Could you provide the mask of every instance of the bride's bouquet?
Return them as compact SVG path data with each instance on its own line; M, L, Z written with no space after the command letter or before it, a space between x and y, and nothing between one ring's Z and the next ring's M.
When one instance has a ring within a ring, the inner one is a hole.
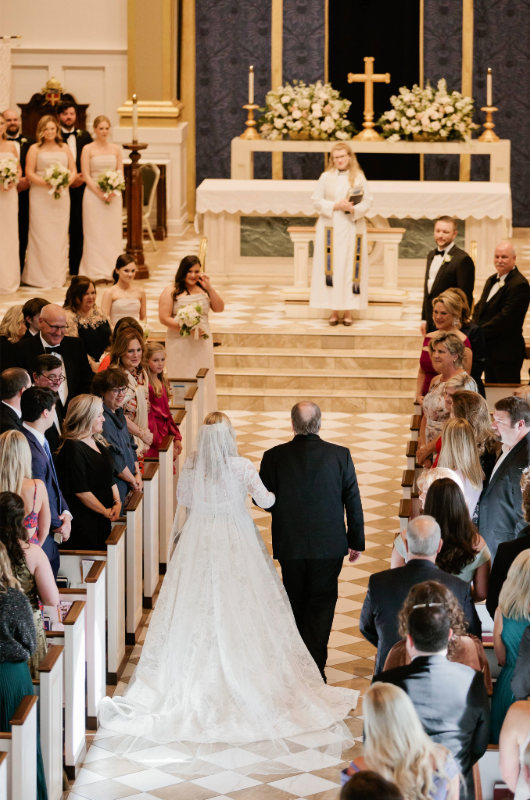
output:
M55 199L60 199L63 188L68 188L71 171L66 167L59 163L57 163L47 168L44 173L43 178L46 183L52 187L48 193L53 195Z
M18 184L19 180L18 173L18 161L14 158L1 159L0 164L0 183L5 191L8 189L11 183Z
M98 175L97 184L104 194L106 204L111 203L107 198L114 192L123 192L125 189L125 180L122 172L118 170L108 170Z
M176 322L180 325L180 336L190 336L193 332L196 339L200 337L198 330L201 321L202 309L202 305L199 303L195 305L191 303L179 309L175 317ZM205 339L209 338L208 334L203 333L200 338Z

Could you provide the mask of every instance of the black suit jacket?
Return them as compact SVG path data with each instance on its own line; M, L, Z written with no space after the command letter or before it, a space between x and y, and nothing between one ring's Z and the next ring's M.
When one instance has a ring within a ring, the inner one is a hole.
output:
M7 336L0 336L0 371L2 371L17 366L16 357L16 344L10 342Z
M359 627L362 635L378 649L374 673L380 672L391 649L401 638L398 632L398 613L412 587L427 580L435 580L447 586L452 592L462 607L469 626L469 632L481 638L481 625L471 597L470 585L455 576L444 572L428 560L411 558L405 566L377 573L371 574L361 614Z
M525 356L525 343L522 330L525 318L530 302L530 286L527 279L515 268L505 276L505 285L487 303L487 298L491 289L498 277L496 273L487 279L480 300L474 310L473 319L482 329L486 340L487 354L488 359L495 361L521 361Z
M68 506L64 498L58 482L55 478L51 463L35 435L28 428L23 428L23 432L27 439L30 447L32 458L32 477L42 480L45 483L48 496L51 514L51 527L52 531L62 525L59 515L69 510Z
M498 603L499 595L511 565L517 556L526 549L530 549L530 525L527 525L520 533L518 538L499 544L493 564L489 582L486 606L493 619Z
M21 418L16 413L13 409L4 402L0 402L0 434L1 434L9 430L14 430L23 431L23 427Z
M76 129L76 168L78 173L82 172L81 171L81 153L84 146L93 142L92 137L88 131L84 130Z
M364 524L361 500L354 467L349 449L324 441L317 434L295 435L292 441L275 447L265 452L261 463L260 476L267 489L276 495L275 504L269 509L272 515L272 530L273 556L277 559L325 559L340 558L347 554L348 547L360 551L364 550ZM343 520L346 511L347 529Z
M491 552L492 560L496 557L497 549L500 543L514 540L523 534L527 524L523 517L520 481L522 472L530 463L530 433L529 433L509 451L502 463L492 475L488 483L483 490L479 502L479 531L486 541Z
M90 366L83 342L79 338L64 336L61 345L61 349L67 381L68 391L67 402L79 394L90 393L92 379L94 374ZM36 357L45 353L39 334L29 339L22 339L15 347L17 366L24 368L32 375Z
M48 442L52 456L55 463L55 455L60 443L60 433L55 424L46 430L45 436ZM64 419L64 409L61 400L58 399L55 407L59 424L61 430Z
M15 141L19 142L20 146L20 155L19 157L22 171L22 175L25 176L25 169L27 153L30 146L36 142L35 137L20 135L14 138L9 139L9 141Z
M461 769L469 791L473 787L472 767L485 753L489 742L490 726L490 707L482 673L460 663L449 661L444 655L418 656L410 664L386 671L376 675L374 681L388 682L403 689L411 699L426 732L433 741L447 747L451 752ZM473 792L467 796L474 797Z
M443 292L450 288L460 288L465 292L470 308L472 308L475 277L475 266L471 257L463 250L453 245L437 274L430 292L428 290L428 280L431 263L436 253L436 249L431 250L427 257L426 271L424 281L424 297L422 311L422 317L427 323L427 332L435 331L435 327L432 318L432 301Z

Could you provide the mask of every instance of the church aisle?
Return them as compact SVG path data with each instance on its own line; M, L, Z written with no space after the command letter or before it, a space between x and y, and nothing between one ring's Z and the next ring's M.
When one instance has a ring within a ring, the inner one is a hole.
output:
M370 573L389 568L392 542L399 526L397 513L401 492L401 474L405 464L405 445L409 437L409 416L380 413L349 414L340 412L323 412L322 436L327 440L349 447L355 464L361 491L366 525L366 551L356 565L345 564L339 579L339 596L329 646L327 674L329 684L359 689L361 696L357 709L347 723L358 744L343 753L344 762L324 754L325 743L319 748L308 749L301 736L296 739L300 750L285 761L293 772L267 776L249 772L248 766L257 761L251 744L236 749L220 743L217 752L207 758L211 765L207 775L173 775L161 769L147 769L116 757L105 748L105 738L97 734L87 736L91 745L84 765L70 791L63 798L94 800L116 800L120 798L179 800L290 800L297 797L312 800L337 800L339 791L340 772L347 760L361 753L362 729L362 696L372 677L375 649L360 636L358 620ZM289 440L292 435L288 410L257 413L244 410L228 411L237 432L239 453L251 459L258 468L264 450ZM133 648L118 687L108 687L108 694L121 694L134 673L151 615L146 618L139 643ZM270 515L253 507L252 514L267 546L271 552Z

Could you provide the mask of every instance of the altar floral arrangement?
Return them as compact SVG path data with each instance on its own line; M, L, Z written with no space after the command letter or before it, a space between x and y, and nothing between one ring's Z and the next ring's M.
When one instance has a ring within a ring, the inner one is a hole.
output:
M424 90L415 84L410 91L407 87L401 87L398 94L390 98L392 109L384 113L377 122L382 128L382 135L390 141L409 140L433 140L466 141L471 138L471 132L479 126L472 122L474 110L474 100L456 91L448 93L446 79L440 79L435 90L428 81Z
M68 187L71 173L69 169L61 164L57 163L52 165L46 169L43 175L44 180L51 188L48 194L53 194L55 199L60 199L62 190L63 189Z
M123 192L125 189L125 180L122 172L118 170L107 170L99 175L97 179L97 185L104 193L106 205L111 202L107 199L113 192Z
M267 106L259 110L264 112L258 121L258 129L263 139L278 140L289 134L290 138L333 140L349 140L356 131L346 115L352 103L343 97L328 83L324 85L321 81L307 85L302 81L295 81L291 84L287 84L267 93L265 100Z
M198 329L201 321L202 309L202 305L199 303L195 305L191 303L179 309L175 317L176 322L180 325L180 336L190 336L194 331L196 339L199 338ZM208 334L204 333L199 337L205 340L209 338Z
M3 189L7 190L12 182L15 186L19 182L18 171L18 161L13 157L9 157L0 161L0 183Z

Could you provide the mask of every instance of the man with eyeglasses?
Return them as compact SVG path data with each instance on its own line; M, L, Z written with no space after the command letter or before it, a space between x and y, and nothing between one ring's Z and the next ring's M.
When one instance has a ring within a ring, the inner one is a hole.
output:
M64 379L57 388L57 393L65 411L70 400L77 395L90 393L90 386L93 375L83 342L78 337L65 336L67 328L65 309L55 304L48 304L42 308L39 320L40 332L30 339L22 339L15 347L15 354L17 365L32 374L37 357L43 355L54 355L62 361L64 373Z
M64 420L64 407L58 394L61 384L64 383L63 364L61 360L57 356L45 354L37 357L34 364L34 369L32 377L34 386L51 389L58 398L53 410L53 424L46 430L45 435L50 447L53 458L55 459L55 454L59 446L59 440L62 430L62 424Z

